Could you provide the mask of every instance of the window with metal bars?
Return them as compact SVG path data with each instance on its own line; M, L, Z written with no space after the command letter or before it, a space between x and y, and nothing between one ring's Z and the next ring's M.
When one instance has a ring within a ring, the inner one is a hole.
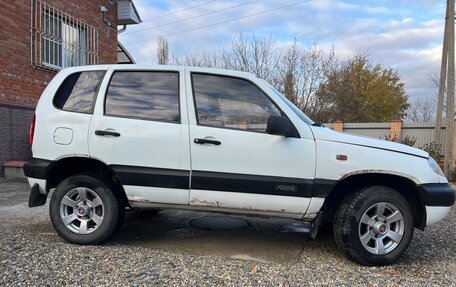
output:
M31 37L32 45L31 56L32 66L54 70L59 70L66 67L97 64L98 47L97 38L97 31L95 28L77 20L66 13L60 11L40 0L31 0L32 16L31 23L32 27L31 32Z

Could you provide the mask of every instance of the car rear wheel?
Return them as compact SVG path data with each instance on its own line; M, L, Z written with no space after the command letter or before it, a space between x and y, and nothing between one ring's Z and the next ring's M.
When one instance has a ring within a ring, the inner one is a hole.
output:
M337 245L345 250L348 257L361 264L370 266L375 265L387 265L393 263L401 257L409 245L413 234L414 222L409 203L400 193L388 187L382 186L372 186L349 195L340 205L335 217L334 226L334 234Z
M103 242L113 235L115 231L119 228L123 220L124 214L124 208L121 200L113 188L98 178L87 175L76 175L68 178L63 181L58 185L53 194L50 203L50 215L51 221L55 229L62 238L69 242L79 244L98 244Z

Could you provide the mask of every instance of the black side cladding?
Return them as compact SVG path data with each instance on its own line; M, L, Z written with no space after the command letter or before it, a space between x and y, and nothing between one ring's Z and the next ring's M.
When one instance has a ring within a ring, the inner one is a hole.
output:
M110 165L109 167L113 170L123 185L147 186L182 189L189 189L190 170L182 170L168 169L156 168L140 167L116 165Z
M191 176L191 187L189 186L190 178L190 171L186 170L181 170L141 167L113 165L110 166L123 185L128 185L145 186L184 189L192 189L261 194L303 197L312 197L314 189L314 179L309 179L293 178L270 176L243 174L213 172L209 171L192 171Z
M247 174L226 173L207 171L192 171L191 176L191 187L190 184L190 170L183 170L117 165L110 165L110 167L123 185L129 185L184 189L193 189L248 193L275 195L283 196L310 197L327 197L337 182L336 180L291 178L287 177L270 176ZM34 159L24 165L24 172L27 177L42 179L46 179L49 167L53 162L40 159Z
M313 179L304 179L268 176L241 174L201 171L192 171L192 189L215 190L233 192L263 194L287 196L306 197L312 197Z

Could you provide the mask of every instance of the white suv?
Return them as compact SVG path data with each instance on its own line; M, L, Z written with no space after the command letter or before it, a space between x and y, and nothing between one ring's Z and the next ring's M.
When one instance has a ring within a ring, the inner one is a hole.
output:
M66 241L79 244L98 244L108 239L121 225L125 208L186 209L290 218L310 223L313 238L322 222L333 222L335 240L351 259L366 265L391 264L403 254L410 242L415 227L422 229L443 219L455 201L455 194L435 161L425 151L391 142L339 133L315 123L266 82L248 73L215 69L170 66L108 65L67 68L58 73L45 90L37 106L31 133L33 160L25 165L24 170L32 188L28 206L43 205L50 190L54 190L50 203L50 218L55 229Z

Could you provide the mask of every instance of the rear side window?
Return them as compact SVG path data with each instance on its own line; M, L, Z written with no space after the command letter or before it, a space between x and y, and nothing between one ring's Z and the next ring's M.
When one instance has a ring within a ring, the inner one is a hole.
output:
M105 71L87 71L85 72L80 72L72 74L65 79L55 95L53 101L55 107L61 110L84 113L92 113L97 92L104 75Z
M109 116L144 119L148 120L161 121L176 123L180 123L179 100L179 76L178 72L160 72L138 71L119 71L114 74L112 78L106 95L105 114Z

